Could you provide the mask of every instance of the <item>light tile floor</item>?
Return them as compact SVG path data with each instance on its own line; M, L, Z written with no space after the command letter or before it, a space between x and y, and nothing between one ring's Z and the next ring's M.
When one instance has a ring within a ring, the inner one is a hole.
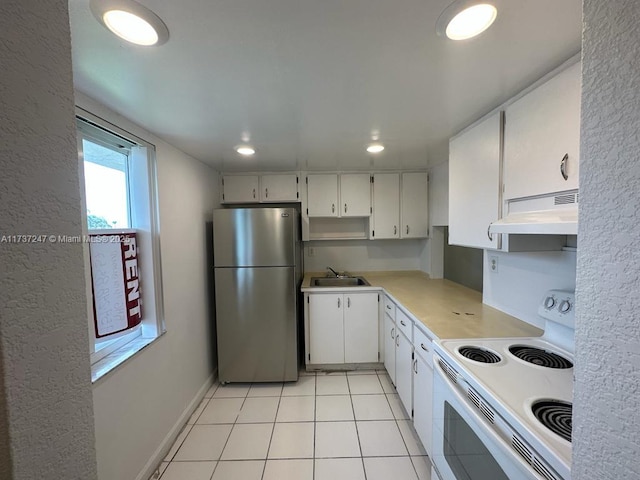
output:
M302 372L298 382L281 384L213 385L176 440L153 479L172 480L430 480L430 463L385 371L372 371L312 373Z

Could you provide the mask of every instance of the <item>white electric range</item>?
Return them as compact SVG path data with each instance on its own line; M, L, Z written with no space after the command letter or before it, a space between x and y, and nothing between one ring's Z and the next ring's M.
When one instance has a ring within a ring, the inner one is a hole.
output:
M434 345L434 415L433 420L434 464L442 479L468 480L527 479L570 480L571 449L574 331L574 292L553 290L544 295L537 313L545 319L544 336L535 338L516 338L444 340Z

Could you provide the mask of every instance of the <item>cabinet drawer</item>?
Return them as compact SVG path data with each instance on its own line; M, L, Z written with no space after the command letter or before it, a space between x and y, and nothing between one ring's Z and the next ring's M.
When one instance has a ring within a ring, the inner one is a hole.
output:
M412 332L413 322L402 310L398 309L396 311L396 325L399 331L403 332L406 337L409 341L412 341Z
M432 341L418 326L414 330L414 338L413 342L415 351L426 361L428 365L433 366L432 349Z
M384 310L387 315L395 322L396 318L396 306L394 302L387 296L385 294L384 301Z
M396 321L396 305L390 298L385 295L384 298L384 313L385 313L391 317L391 320Z

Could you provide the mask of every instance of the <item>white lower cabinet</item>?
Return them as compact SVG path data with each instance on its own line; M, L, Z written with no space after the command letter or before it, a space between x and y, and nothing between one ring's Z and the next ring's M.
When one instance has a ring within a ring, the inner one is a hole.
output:
M412 342L399 330L396 339L396 389L403 405L408 414L411 415L412 407L412 365L413 361L412 354Z
M351 293L343 295L346 306L344 313L344 363L373 363L379 361L379 352L378 293Z
M394 385L396 384L396 333L395 322L389 314L385 312L384 317L384 365L386 370L389 375L391 380Z
M414 427L428 455L431 456L432 452L431 444L432 436L432 411L433 379L433 368L431 359L431 341L419 340L417 331L414 340L414 349L415 353L413 375L413 415Z
M308 294L308 303L309 350L307 360L309 364L374 363L379 361L378 338L379 325L378 318L378 293L352 293L346 293Z

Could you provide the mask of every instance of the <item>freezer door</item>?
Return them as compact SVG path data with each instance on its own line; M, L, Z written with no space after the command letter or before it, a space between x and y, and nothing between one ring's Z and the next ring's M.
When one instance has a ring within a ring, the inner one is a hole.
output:
M215 268L217 338L220 382L262 382L293 381L297 380L298 371L297 352L298 354L295 271L293 267L273 267L269 268Z
M296 210L289 208L266 208L252 209L222 209L214 210L214 261L216 267L261 266L275 266L294 265L296 238L295 220Z

